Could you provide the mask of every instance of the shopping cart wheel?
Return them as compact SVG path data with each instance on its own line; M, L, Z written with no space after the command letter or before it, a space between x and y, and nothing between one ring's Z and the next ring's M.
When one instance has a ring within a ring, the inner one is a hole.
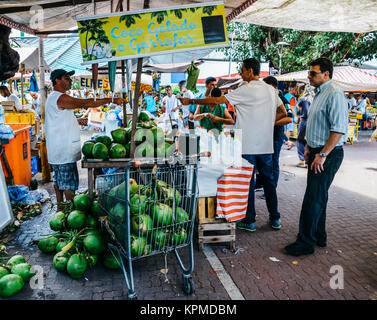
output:
M183 281L183 290L185 294L190 295L195 292L194 282L193 284L192 278L191 276L187 276L183 275L182 277Z
M131 295L129 292L128 296L128 300L138 300L138 298L136 294L137 293L132 293Z

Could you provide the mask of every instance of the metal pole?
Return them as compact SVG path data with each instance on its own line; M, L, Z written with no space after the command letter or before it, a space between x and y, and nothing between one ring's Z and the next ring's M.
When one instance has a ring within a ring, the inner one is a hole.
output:
M44 124L45 122L45 105L47 94L45 87L45 77L44 54L44 48L43 39L41 36L39 39L39 67L40 75L39 79L40 83L40 91L41 113L41 123L42 141L40 145L41 164L42 170L42 180L45 182L51 182L51 174L50 167L48 162L46 145Z
M140 86L141 78L142 66L143 58L138 58L137 65L137 71L135 85L135 94L133 108L132 127L131 136L131 140L130 157L133 158L134 156L135 146L135 142L134 138L136 130L136 125L138 112L138 108L140 92Z
M282 58L282 54L279 50L279 75L281 75L281 66Z
M121 62L121 70L122 88L122 98L125 99L126 97L126 93L125 74L125 62L123 59ZM123 105L123 127L126 129L128 120L127 119L127 113L126 102L124 102Z

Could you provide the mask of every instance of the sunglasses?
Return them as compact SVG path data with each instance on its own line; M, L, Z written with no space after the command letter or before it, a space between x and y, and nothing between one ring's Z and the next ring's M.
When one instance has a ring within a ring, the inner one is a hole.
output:
M308 71L308 75L312 77L316 76L318 74L322 73L322 72Z

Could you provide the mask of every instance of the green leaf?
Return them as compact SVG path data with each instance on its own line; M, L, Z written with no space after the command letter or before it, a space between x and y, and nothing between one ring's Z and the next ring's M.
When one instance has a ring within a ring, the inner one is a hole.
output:
M203 10L203 14L213 15L212 14L212 12L218 7L216 6L205 6L207 7L203 7L202 12Z

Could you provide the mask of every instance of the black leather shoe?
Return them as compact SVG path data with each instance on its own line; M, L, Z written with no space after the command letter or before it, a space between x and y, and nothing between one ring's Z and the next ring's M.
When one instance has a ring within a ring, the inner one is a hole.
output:
M313 247L303 246L303 245L296 242L285 247L286 253L293 256L298 256L310 254L314 253L314 249Z

